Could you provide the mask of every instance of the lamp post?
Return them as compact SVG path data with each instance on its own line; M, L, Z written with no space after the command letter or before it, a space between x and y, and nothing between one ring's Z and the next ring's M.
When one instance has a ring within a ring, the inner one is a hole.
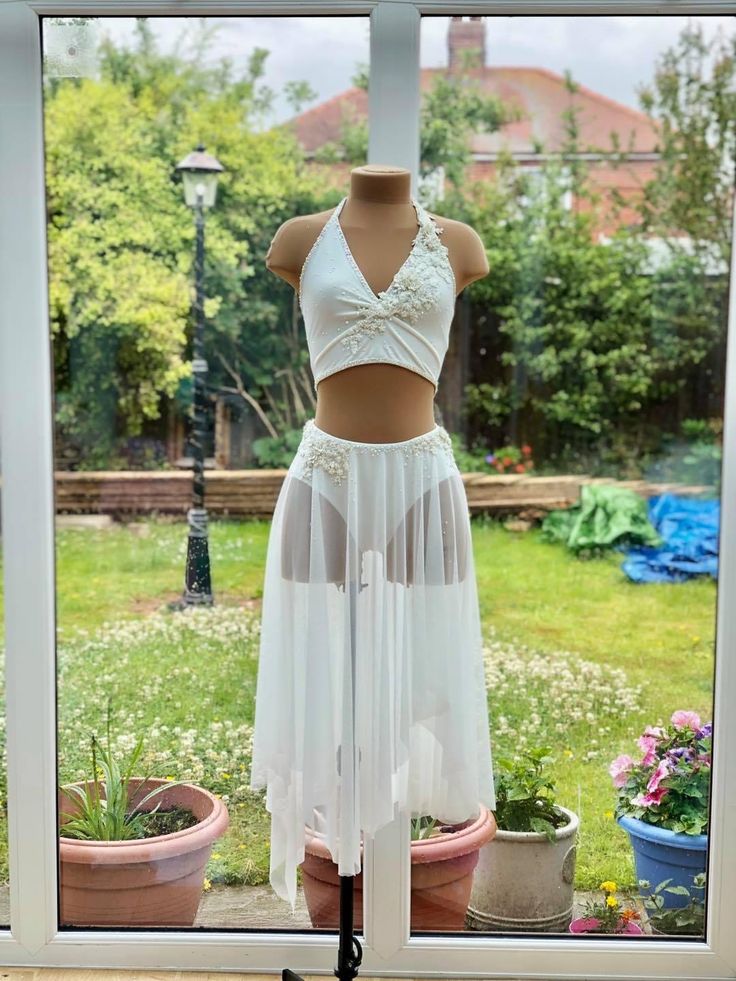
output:
M205 383L208 367L204 355L203 273L204 267L204 209L215 205L218 175L224 168L216 159L204 152L204 145L200 143L194 150L175 167L181 172L186 205L194 209L196 228L195 281L195 325L192 363L194 379L192 441L193 455L192 505L187 514L189 531L184 591L181 598L171 606L178 608L193 605L211 605L213 601L208 543L207 512L205 508L204 449L206 409Z

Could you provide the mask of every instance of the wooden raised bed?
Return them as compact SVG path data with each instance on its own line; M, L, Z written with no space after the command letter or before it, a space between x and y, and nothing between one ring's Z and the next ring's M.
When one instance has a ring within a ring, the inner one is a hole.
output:
M56 471L55 476L56 513L169 514L184 517L191 503L192 476L190 472L172 471L130 472L126 471L74 472ZM694 494L708 491L708 487L648 483L644 481L614 481L582 475L556 476L501 475L471 472L463 475L470 512L510 513L529 518L543 515L546 511L570 506L578 501L581 485L585 483L616 483L648 496L669 490L682 494ZM286 469L206 470L206 509L213 515L270 519Z
M125 471L94 472L55 472L56 513L170 514L184 517L191 504L192 476L190 472L170 471L129 472ZM235 471L207 470L205 476L205 505L210 514L270 518L286 470L281 469Z

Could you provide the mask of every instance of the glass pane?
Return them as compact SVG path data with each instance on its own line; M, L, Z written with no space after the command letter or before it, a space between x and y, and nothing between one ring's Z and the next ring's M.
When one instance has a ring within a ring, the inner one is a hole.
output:
M278 228L289 218L334 207L344 185L346 169L366 161L368 18L43 18L44 107L54 388L58 659L58 748L61 926L109 928L286 929L312 926L301 884L295 914L269 884L270 819L264 793L249 788L263 567L272 508L301 427L315 403L295 292L266 268L266 251ZM217 182L214 204L200 208L187 206L178 165L193 152Z
M455 17L422 20L422 181L428 209L474 228L485 246L490 272L462 291L438 396L445 423L456 436L459 469L474 475L466 486L472 519L495 790L459 822L439 813L416 814L411 826L411 931L602 936L704 937L712 725L715 627L727 296L732 212L734 72L732 19L659 17ZM466 778L477 763L470 746Z

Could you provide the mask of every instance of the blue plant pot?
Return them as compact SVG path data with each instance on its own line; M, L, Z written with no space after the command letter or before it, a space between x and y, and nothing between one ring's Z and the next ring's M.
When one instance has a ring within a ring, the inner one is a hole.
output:
M652 889L665 879L671 879L667 886L685 886L695 896L702 897L703 893L697 890L693 893L693 877L706 870L708 836L679 833L650 824L630 816L624 816L616 819L617 823L627 831L634 853L637 878L648 880ZM690 900L688 896L676 895L663 891L664 908L679 908L686 905ZM649 890L643 888L639 894L648 895Z

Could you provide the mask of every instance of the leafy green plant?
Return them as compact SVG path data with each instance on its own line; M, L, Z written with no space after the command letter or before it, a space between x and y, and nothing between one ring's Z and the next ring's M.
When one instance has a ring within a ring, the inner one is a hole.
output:
M482 427L502 427L508 419L512 410L512 394L508 385L483 381L479 383L467 383L464 388L464 411L468 418L477 420Z
M693 888L702 894L693 896L686 886L669 886L671 878L665 879L652 889L648 880L639 879L640 890L649 890L643 902L647 909L654 911L648 914L648 919L653 928L660 933L673 934L687 934L704 935L705 913L704 893L706 880L706 872L700 872L693 877ZM689 902L684 907L664 909L664 891L676 895L686 895L690 897Z
M118 841L144 838L148 836L146 826L152 814L158 811L160 802L151 811L141 812L141 807L164 791L186 781L170 781L153 789L131 808L130 804L129 783L143 750L143 737L139 738L123 771L117 763L111 750L110 700L107 702L107 748L101 744L95 734L91 735L92 775L91 787L87 783L83 788L73 784L60 785L60 789L68 799L79 806L79 813L60 826L60 835L71 838L98 841ZM104 785L105 795L101 796L100 785ZM98 778L100 769L103 775L102 782ZM150 778L150 774L144 778L144 783Z
M252 448L260 468L288 468L293 459L302 437L302 428L294 428L287 430L275 437L268 436L260 437L253 441Z
M555 829L566 824L569 819L554 802L555 783L543 772L545 767L554 760L547 746L522 752L518 759L501 758L497 759L497 772L494 772L497 806L494 813L499 830L542 833L552 842L555 838Z
M450 436L453 448L453 453L459 469L462 472L484 472L488 471L488 467L484 459L487 453L487 449L468 448L460 435L454 432L450 432Z
M700 483L712 483L718 491L720 487L720 475L722 455L722 418L704 420L690 419L682 421L682 430L685 437L691 441L688 451L683 458L684 472L684 479Z
M663 434L660 448L644 471L646 478L653 481L681 482L702 485L711 485L716 493L720 493L723 419L718 417L706 419L685 419L681 424L679 433Z
M435 836L439 831L439 823L436 818L429 816L422 816L411 819L411 841L426 839Z

